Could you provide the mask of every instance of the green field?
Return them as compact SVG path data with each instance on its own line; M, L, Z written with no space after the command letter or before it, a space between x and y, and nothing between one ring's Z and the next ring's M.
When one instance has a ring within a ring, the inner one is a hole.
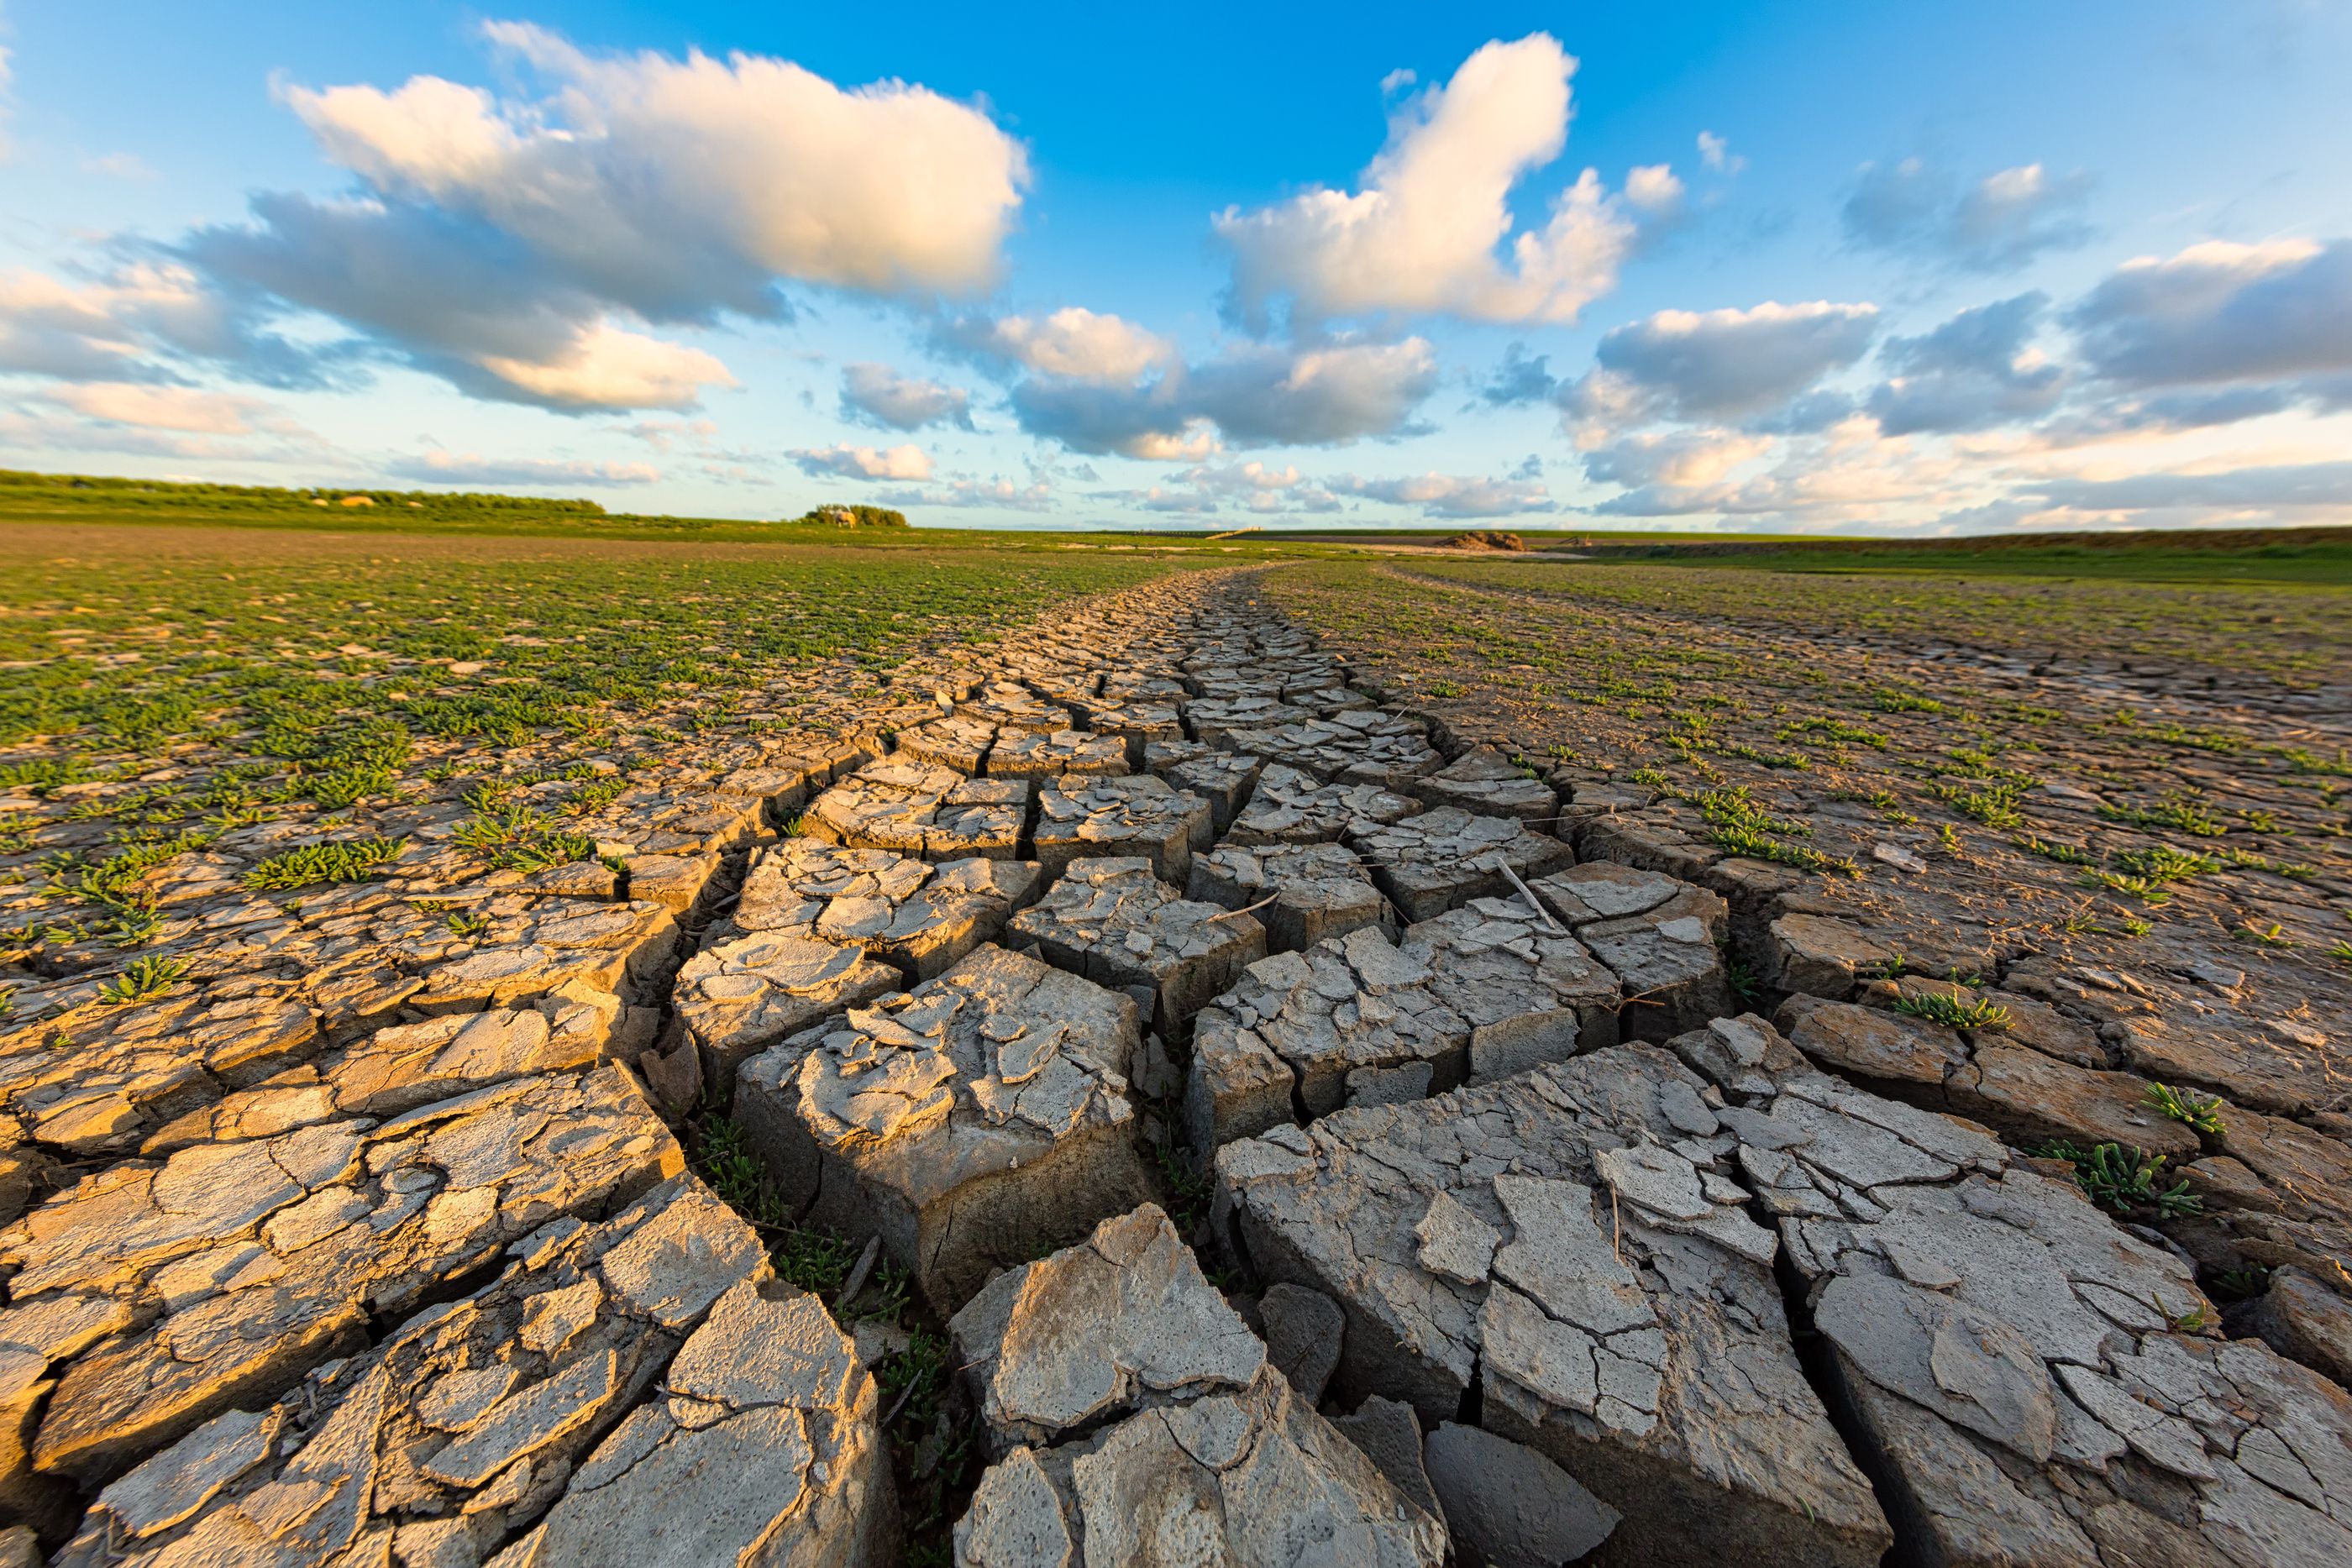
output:
M0 524L0 787L45 792L91 780L129 783L157 764L201 756L211 771L205 788L110 790L90 805L121 835L198 832L203 823L262 820L285 806L333 810L418 788L456 750L496 751L549 737L569 738L582 752L608 745L658 704L695 695L697 725L718 731L756 724L735 712L743 691L793 674L855 662L877 691L908 648L979 639L1070 596L1122 588L1167 570L1153 557L931 548L918 554L831 548L407 537Z

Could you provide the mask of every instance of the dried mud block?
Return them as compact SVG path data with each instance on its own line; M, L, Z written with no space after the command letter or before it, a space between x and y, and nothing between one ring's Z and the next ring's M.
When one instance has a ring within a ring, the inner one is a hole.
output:
M1328 1114L1346 1103L1351 1073L1425 1064L1440 1092L1471 1078L1498 1077L1615 1041L1621 986L1573 937L1546 932L1521 901L1485 900L1407 929L1400 944L1368 927L1253 965L1236 987L1196 1019L1185 1112L1188 1137L1203 1159L1221 1145L1294 1119L1294 1104L1310 1116Z
M1266 945L1272 952L1298 951L1354 930L1382 924L1387 903L1353 852L1334 842L1293 844L1227 845L1194 858L1187 891L1191 896L1236 910L1251 908L1266 931Z
M1204 1277L1162 1212L1150 1205L1100 1224L1088 1240L992 1281L951 1323L958 1354L977 1393L992 1465L956 1530L957 1561L970 1568L1027 1568L1046 1563L1212 1562L1265 1568L1310 1561L1435 1568L1444 1560L1444 1531L1268 1366L1264 1347Z
M1090 730L1101 735L1122 737L1138 752L1152 743L1183 739L1184 731L1178 707L1172 700L1153 700L1146 695L1125 701L1090 701L1077 705Z
M1252 755L1215 749L1190 740L1170 739L1150 741L1145 747L1144 770L1168 782L1173 789L1192 793L1210 802L1213 833L1223 838L1251 792L1264 767L1263 760Z
M324 1124L242 1144L192 1146L163 1161L119 1164L40 1205L0 1235L0 1264L14 1270L0 1339L15 1346L12 1405L20 1411L50 1394L29 1449L33 1465L90 1484L102 1482L227 1408L273 1397L313 1366L361 1346L371 1317L403 1312L552 1218L601 1214L683 1168L682 1153L624 1071L610 1065L591 1073L525 1080L477 1092L385 1121Z
M1420 722L1365 706L1279 726L1233 730L1226 738L1229 745L1312 774L1324 782L1370 783L1404 792L1414 780L1439 768L1445 759L1430 746Z
M1611 1536L1621 1516L1538 1451L1475 1427L1444 1421L1425 1440L1424 1461L1429 1481L1444 1500L1445 1516L1461 1561L1488 1568L1548 1568L1580 1561Z
M1481 1427L1541 1454L1623 1517L1600 1560L1654 1563L1875 1564L1893 1539L1875 1500L1799 1365L1772 1267L1776 1239L1748 1217L1732 1134L1707 1103L1700 1079L1655 1046L1619 1046L1412 1105L1352 1110L1222 1148L1217 1158L1219 1218L1265 1279L1301 1283L1335 1299L1348 1317L1337 1387L1341 1398L1375 1391L1411 1401L1429 1423L1454 1419L1472 1384L1483 1386Z
M846 1335L814 1296L780 1281L745 1280L723 1295L677 1353L662 1381L663 1398L638 1406L585 1458L542 1523L494 1559L493 1568L634 1568L651 1563L782 1563L842 1568L886 1568L900 1560L898 1514L887 1455L880 1437L878 1389Z
M1211 844L1211 814L1207 802L1147 774L1101 778L1064 776L1042 786L1034 842L1035 856L1047 875L1055 875L1078 857L1141 856L1148 859L1158 875L1181 886L1188 874L1192 851Z
M1729 940L1729 909L1716 893L1658 873L1602 862L1589 862L1531 881L1531 891L1621 979L1629 998L1620 1021L1624 1038L1664 1040L1737 1010L1723 952Z
M903 982L898 968L867 956L863 947L819 941L775 931L761 931L719 943L690 958L679 973L676 993L677 1018L688 1042L701 1052L703 1078L724 1096L743 1061L790 1035L897 988Z
M997 727L1003 731L1048 734L1076 727L1071 708L1061 704L1045 701L1023 685L1001 681L987 685L971 699L958 705L957 715Z
M1194 739L1209 747L1230 747L1234 731L1278 727L1308 717L1307 711L1267 695L1246 695L1199 698L1182 705L1183 715Z
M971 857L1016 859L1034 787L1024 779L968 779L950 768L895 758L870 765L828 789L800 819L803 834L848 847L887 849L935 862Z
M1873 1091L1923 1108L1965 1116L2022 1145L2066 1140L2086 1145L2114 1141L2183 1164L2200 1155L2201 1143L2193 1129L2165 1117L2149 1101L2147 1082L2133 1074L2086 1069L2011 1042L2001 1030L1956 1030L1916 1017L1850 1003L1830 1002L1790 1010L1790 1040L1814 1063Z
M1744 1179L1773 1219L1834 1362L1835 1383L1898 1524L1928 1561L2126 1564L2154 1561L2319 1564L2352 1555L2351 1395L2254 1340L2215 1341L2216 1315L2185 1260L2115 1225L2070 1182L2027 1168L1980 1126L1885 1099L1786 1060L1790 1048L1759 1019L1743 1019L1674 1042L1676 1051L1722 1078Z
M933 981L850 1010L843 1022L801 1033L748 1062L738 1078L737 1115L789 1200L814 1203L805 1218L857 1237L877 1236L940 1311L953 1311L994 1268L1034 1255L1035 1246L1081 1235L1101 1217L1130 1208L1148 1189L1128 1082L1142 1038L1134 1000L1021 955L983 945Z
M325 1567L392 1552L409 1561L477 1564L548 1509L591 1447L649 1396L678 1348L730 1286L769 1277L765 1249L751 1228L690 1176L668 1179L607 1221L556 1220L516 1242L498 1280L461 1300L418 1313L367 1354L320 1366L273 1406L221 1414L106 1488L58 1562L68 1565L260 1560Z
M995 939L1008 915L1035 896L1040 873L1033 862L975 858L936 863L883 850L847 849L810 839L790 839L756 854L731 917L734 927L856 946L898 967L909 982L932 977L981 943Z
M1559 803L1550 786L1501 752L1490 747L1476 747L1444 768L1414 779L1409 790L1432 806L1453 806L1479 815L1517 819L1534 824L1548 824L1557 817Z
M140 1153L157 1158L196 1145L236 1143L355 1116L387 1117L514 1079L573 1071L591 1066L604 1055L623 1010L619 998L574 983L522 1009L443 1015L383 1030L173 1120L150 1135Z
M1477 816L1455 807L1445 806L1389 824L1351 829L1348 840L1367 862L1375 881L1408 921L1425 921L1475 898L1502 898L1516 893L1505 868L1525 882L1571 862L1574 852L1562 841L1530 831L1516 819Z
M1062 775L1122 775L1130 772L1134 765L1133 748L1127 737L1066 730L1047 733L1006 731L988 755L987 772L992 778L1049 779Z
M1034 942L1045 959L1107 988L1144 989L1153 999L1152 1025L1168 1040L1186 1038L1195 1012L1234 985L1246 967L1266 954L1265 930L1254 917L1185 897L1154 876L1150 861L1122 857L1073 860L1043 900L1012 918L1013 938Z
M966 716L950 716L900 733L894 741L894 754L922 764L949 768L966 777L978 777L983 772L990 751L999 734L996 725Z
M1262 768L1245 807L1234 818L1226 837L1229 843L1243 845L1331 841L1418 814L1421 807L1415 800L1374 784L1350 783L1326 784L1294 768L1275 763Z

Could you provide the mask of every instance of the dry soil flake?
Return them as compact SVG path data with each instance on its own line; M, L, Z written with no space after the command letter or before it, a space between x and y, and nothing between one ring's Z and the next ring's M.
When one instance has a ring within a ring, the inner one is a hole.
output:
M1375 927L1360 928L1299 953L1276 954L1250 967L1240 983L1196 1019L1185 1110L1188 1135L1203 1159L1220 1145L1294 1119L1294 1106L1324 1115L1347 1103L1415 1099L1473 1079L1490 1079L1616 1041L1622 986L1575 938L1539 917L1521 900L1482 900L1412 927L1393 945Z
M24 1482L24 1465L97 1484L226 1408L272 1397L320 1361L361 1347L370 1317L404 1312L553 1218L597 1214L682 1169L682 1153L625 1073L612 1066L591 1073L526 1080L457 1097L378 1124L346 1120L240 1144L194 1145L163 1161L118 1164L39 1206L0 1236L0 1263L13 1270L0 1338L9 1348L6 1429L27 1439L1 1454L9 1491Z
M1081 857L1140 856L1149 860L1156 874L1181 886L1188 875L1192 852L1212 845L1212 813L1206 800L1147 774L1096 778L1072 775L1054 779L1042 787L1034 844L1036 858L1048 875L1055 875Z
M887 849L929 861L945 861L972 856L1014 860L1028 817L1034 786L1025 779L969 779L950 768L895 756L865 768L824 791L801 818L802 833L846 847Z
M1380 925L1389 918L1386 902L1352 851L1335 843L1227 845L1194 859L1188 886L1188 895L1237 911L1250 909L1265 930L1271 951L1297 951L1360 928Z
M995 940L1008 914L1032 901L1038 886L1038 871L1033 862L973 858L937 864L887 850L843 848L813 839L793 838L756 853L731 917L732 927L742 932L766 932L858 947L897 967L908 982L930 978L984 941Z
M1349 841L1365 858L1376 881L1408 921L1427 920L1474 898L1505 896L1515 891L1514 875L1523 882L1570 862L1574 853L1567 843L1529 830L1517 819L1475 815L1453 805L1376 827L1352 829Z
M716 944L692 957L681 969L677 987L677 1019L688 1042L700 1052L702 1079L726 1093L741 1064L757 1052L842 1010L874 999L903 984L898 968L868 956L863 948L776 932L761 931Z
M1263 1279L1304 1284L1338 1301L1348 1320L1335 1392L1345 1402L1377 1394L1410 1400L1429 1424L1458 1418L1468 1389L1483 1387L1481 1427L1545 1455L1624 1518L1607 1548L1612 1561L1664 1564L1874 1564L1893 1540L1877 1503L1799 1366L1772 1268L1776 1239L1749 1218L1734 1164L1738 1145L1694 1073L1655 1046L1620 1046L1415 1104L1356 1109L1224 1147L1216 1159L1220 1217Z
M1837 1384L1898 1523L1927 1561L2121 1568L2147 1563L2331 1565L2352 1560L2352 1396L2254 1340L2216 1341L2213 1313L2184 1259L2112 1223L2070 1181L2029 1168L1977 1124L1888 1101L1815 1071L1760 1018L1725 1020L1673 1042L1677 1052L1717 1081L1736 1106L1721 1113L1747 1181L1773 1218L1837 1364Z
M607 1221L555 1220L513 1245L500 1277L471 1296L414 1316L369 1354L325 1364L273 1406L224 1413L106 1488L59 1562L79 1568L107 1564L266 1560L293 1568L379 1561L388 1546L395 1562L474 1568L554 1506L567 1521L583 1510L559 1498L596 1490L582 1460L639 1407L690 1385L713 1304L771 1278L764 1249L750 1228L690 1176L668 1179ZM782 1378L774 1392L815 1420L856 1420L847 1381ZM566 1539L562 1562L644 1562L612 1549L653 1544L677 1531L659 1507L646 1507L646 1523L605 1543ZM785 1500L798 1476L773 1461L757 1468ZM887 1497L875 1495L876 1526L887 1526ZM674 1364L682 1343L695 1356Z
M1155 876L1149 860L1118 857L1073 861L1044 900L1014 916L1010 925L1015 940L1034 943L1046 960L1107 987L1128 989L1150 1002L1152 1025L1167 1039L1189 1035L1192 1018L1207 1002L1230 988L1247 966L1265 955L1265 933L1253 916L1188 898Z
M745 1064L738 1082L736 1113L784 1192L810 1204L805 1218L856 1237L878 1236L937 1307L950 1311L978 1288L990 1270L1033 1256L1038 1244L1081 1235L1102 1216L1128 1210L1148 1191L1128 1085L1142 1037L1133 999L1020 955L985 945L934 981L849 1010L844 1022L801 1033Z
M1377 1568L1434 1568L1445 1559L1444 1531L1290 1387L1247 1325L1206 1280L1164 1214L1150 1205L1099 1225L1089 1240L998 1278L952 1320L957 1352L978 1396L988 1449L994 1458L956 1532L957 1561L966 1568L1060 1568L1085 1563L1225 1563L1239 1568L1285 1568L1306 1561Z

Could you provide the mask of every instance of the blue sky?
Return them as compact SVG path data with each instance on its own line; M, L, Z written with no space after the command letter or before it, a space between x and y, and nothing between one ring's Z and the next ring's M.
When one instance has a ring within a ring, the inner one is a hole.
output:
M1885 532L2352 522L2352 6L2323 2L1603 6L1135 8L249 4L211 16L164 5L8 0L0 11L0 465L266 483L494 487L594 497L614 508L757 517L838 498L897 505L931 524L1607 527Z

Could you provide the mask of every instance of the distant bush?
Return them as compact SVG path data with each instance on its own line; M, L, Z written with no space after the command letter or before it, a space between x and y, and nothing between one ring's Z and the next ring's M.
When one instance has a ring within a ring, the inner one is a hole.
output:
M1517 534L1505 531L1482 529L1469 531L1454 536L1446 542L1450 548L1473 550L1525 551L1528 548L1523 538Z
M903 512L893 509L862 505L830 504L814 507L795 521L802 524L853 528L904 528L909 526Z

